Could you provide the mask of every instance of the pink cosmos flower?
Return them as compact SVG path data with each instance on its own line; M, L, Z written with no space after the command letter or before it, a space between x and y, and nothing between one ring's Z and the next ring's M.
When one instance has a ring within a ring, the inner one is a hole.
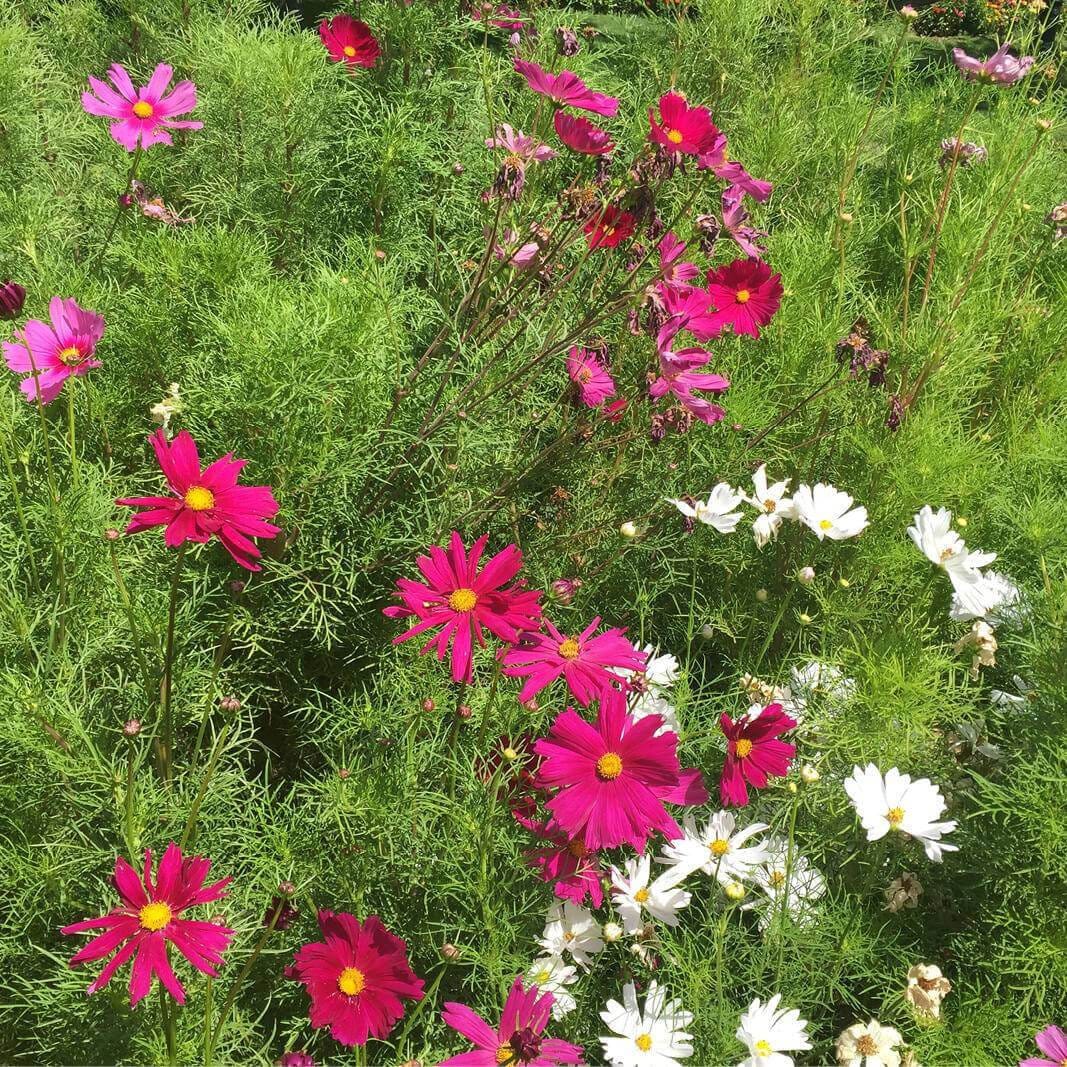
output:
M671 231L667 231L659 242L659 271L662 282L667 286L684 287L699 274L699 269L694 263L680 260L686 249L686 243L682 241Z
M623 418L625 411L628 406L628 400L625 398L619 398L605 405L601 412L602 416L609 421L614 422L618 422Z
M125 529L127 534L158 526L165 526L165 545L174 548L187 542L206 543L216 535L236 563L250 571L261 570L256 561L262 554L250 537L275 537L281 530L266 520L276 516L278 505L269 486L244 486L237 484L237 477L248 461L236 459L229 452L202 470L197 445L190 434L183 430L169 443L160 428L149 438L172 495L124 498L118 499L115 504L145 509L134 516Z
M698 156L698 169L709 169L720 179L732 185L736 185L758 202L764 202L770 197L774 186L768 182L753 178L739 162L731 160L726 156L727 137L719 132L710 148Z
M634 234L636 227L636 219L631 213L620 209L612 205L608 205L599 213L590 218L583 228L589 249L614 248Z
M283 1054L276 1062L276 1067L318 1067L310 1054L300 1051L291 1051Z
M29 401L39 400L46 405L55 399L70 376L84 376L89 370L101 367L102 363L93 357L96 345L104 333L105 319L97 313L81 308L73 298L63 298L56 296L49 303L50 324L34 319L29 320L22 329L15 332L15 341L2 344L8 368L18 374L26 374L19 387Z
M490 2L472 2L469 6L469 12L472 19L495 28L510 31L522 31L526 23L520 12L503 4L497 4Z
M131 1008L150 992L153 976L158 977L164 989L180 1004L185 1003L185 991L169 962L168 943L173 945L194 969L213 978L235 931L214 922L180 918L184 909L222 899L231 877L204 886L212 861L199 857L183 857L178 845L171 842L163 854L153 882L151 850L146 850L143 873L140 877L123 857L116 857L113 882L123 902L102 918L77 922L60 929L64 935L103 930L69 960L72 967L115 953L86 991L90 995L107 985L119 967L133 957L129 987Z
M419 556L416 562L425 582L401 578L397 582L397 595L402 603L384 609L384 614L391 618L415 617L417 621L413 627L394 639L394 645L433 629L438 631L420 651L424 653L436 648L438 659L443 661L451 645L451 677L457 682L472 682L472 650L474 641L485 648L483 627L503 642L517 642L521 631L537 628L540 624L540 591L526 590L522 581L507 585L521 570L522 554L515 544L509 545L491 558L479 572L478 565L489 535L478 538L468 553L459 534L453 530L448 551L438 546L431 547L428 556Z
M495 1029L469 1007L456 1002L446 1002L442 1014L443 1022L476 1045L474 1051L459 1054L441 1062L439 1067L545 1067L554 1067L561 1064L583 1064L583 1049L560 1039L546 1038L543 1033L549 1021L554 1000L553 994L542 991L535 985L524 991L521 975L515 979L504 1006L499 1026Z
M573 115L557 110L554 114L553 121L556 132L562 142L573 151L589 155L601 155L611 152L615 146L609 133L591 122L582 116Z
M146 85L140 89L135 88L128 72L120 64L112 64L108 74L114 90L105 82L90 75L88 79L92 92L82 92L83 109L90 114L115 119L109 130L111 137L130 152L140 148L145 149L157 143L172 144L169 129L201 129L204 123L188 120L177 121L176 116L188 113L197 106L196 86L190 81L181 81L168 93L173 71L167 64L159 64Z
M953 49L952 54L954 63L968 81L976 81L1005 86L1013 85L1029 72L1035 60L1033 56L1014 57L1009 52L1010 44L1006 41L993 55L983 61L969 55L958 47Z
M1040 1051L1046 1054L1048 1058L1040 1057L1033 1057L1021 1060L1018 1067L1060 1067L1067 1062L1067 1033L1058 1026L1051 1025L1036 1034L1034 1039Z
M678 320L671 318L660 330L657 337L660 374L649 383L649 395L656 400L670 393L692 415L709 425L724 419L726 410L696 393L701 392L723 393L731 386L726 376L699 371L710 362L711 353L702 348L694 347L672 350L670 344L679 326Z
M588 895L594 908L600 907L603 900L602 877L605 873L598 851L587 848L582 836L570 836L552 819L528 823L527 827L540 839L539 845L528 852L527 861L538 870L540 878L546 882L554 882L554 893L558 897L581 905Z
M313 1028L329 1027L332 1038L347 1046L364 1045L370 1037L385 1038L405 1012L401 999L418 1000L423 996L423 982L409 967L405 942L388 931L376 915L370 915L362 923L349 913L335 913L324 910L319 912L318 921L324 940L304 945L294 955L296 978L304 985L310 998L309 1018Z
M595 408L615 394L616 389L614 381L595 351L576 346L571 346L566 363L568 375L578 388L581 400L587 407Z
M709 270L707 288L716 311L711 318L719 331L729 324L736 334L747 334L759 339L761 327L769 323L780 306L783 289L780 274L773 274L770 266L763 261L751 259L740 259L716 269Z
M677 735L671 730L655 736L664 721L655 713L635 722L627 710L625 696L616 690L603 694L596 724L587 723L571 708L558 715L547 738L539 739L534 748L544 758L537 775L544 785L558 790L546 806L565 835L582 838L588 849L613 848L627 843L642 852L650 834L658 829L672 840L682 835L663 803L690 805L704 803L708 796L698 769L681 770L676 753Z
M661 285L658 291L663 310L667 317L661 327L657 346L662 350L670 347L669 343L678 332L687 331L702 342L718 336L719 330L714 320L714 311L709 293L705 289L688 285Z
M485 142L487 147L493 149L504 149L523 163L536 162L545 162L554 158L558 155L556 151L536 138L515 130L508 123L503 123L497 129L494 137L487 138Z
M764 255L766 250L761 242L768 234L747 224L749 216L744 204L744 191L738 185L731 185L723 191L721 200L723 229L734 241L745 255L758 259Z
M358 66L366 68L373 68L381 52L379 42L367 24L346 14L339 14L330 19L324 19L319 26L320 38L330 57L333 61L346 63L350 67Z
M600 634L594 633L602 620L596 616L589 625L574 638L561 633L548 619L541 620L546 632L524 632L516 643L503 653L504 675L528 678L518 696L520 702L529 700L558 678L563 677L576 700L584 707L592 700L616 691L622 681L611 669L618 668L643 671L647 657L644 653L638 652L624 636L624 629L612 628Z
M617 113L619 100L591 90L578 75L566 69L554 75L544 70L539 64L515 57L513 68L525 78L530 88L560 104L610 117Z
M690 107L684 96L678 93L670 92L661 97L659 103L660 121L656 120L653 111L649 108L650 139L666 148L668 152L699 156L710 151L721 134L712 121L709 111L703 107Z
M727 739L727 752L720 782L720 797L723 805L745 806L748 802L746 783L759 790L767 786L769 776L785 777L796 751L794 745L776 739L797 725L796 721L784 713L780 704L769 704L756 717L744 716L735 722L726 712L721 715L720 726Z

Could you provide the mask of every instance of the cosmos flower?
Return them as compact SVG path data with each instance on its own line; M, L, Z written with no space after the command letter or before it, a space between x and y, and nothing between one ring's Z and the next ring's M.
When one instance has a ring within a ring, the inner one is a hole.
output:
M266 521L277 513L278 505L269 486L240 486L236 479L248 461L236 459L229 452L202 470L196 442L187 431L180 431L170 443L161 429L149 438L172 495L122 498L115 504L144 509L132 518L126 528L127 534L158 526L165 526L165 545L174 548L187 542L206 543L215 535L235 561L247 570L258 572L261 553L250 537L273 537L280 532L278 527Z
M609 133L582 116L573 115L557 109L553 117L555 131L565 146L576 152L587 155L604 155L612 151L615 145Z
M698 156L697 164L699 169L710 169L715 176L729 185L738 186L746 195L763 204L771 195L774 186L769 182L753 178L739 161L729 159L726 152L727 144L726 136L720 133L709 148Z
M966 80L1006 86L1011 86L1024 77L1030 70L1034 62L1034 56L1015 57L1010 54L1010 42L1004 42L993 55L983 61L969 55L960 48L953 48L952 53L953 61Z
M792 1067L794 1059L781 1053L806 1050L812 1048L806 1031L807 1023L795 1009L780 1009L779 1004L781 999L780 994L775 994L765 1005L756 997L742 1016L735 1036L748 1048L749 1055L738 1067Z
M546 806L567 834L583 837L588 848L611 848L627 842L642 852L649 835L658 829L671 838L682 833L664 807L664 803L687 805L702 803L707 797L699 770L681 770L676 753L677 737L673 732L656 733L661 721L652 714L636 723L626 711L625 698L615 690L603 694L596 723L591 725L569 708L557 717L547 738L539 739L534 748L544 759L537 776L543 785L558 790Z
M857 1022L842 1032L835 1043L835 1052L838 1064L844 1067L899 1067L902 1058L895 1048L904 1042L901 1034L895 1028L884 1026L872 1018L867 1024Z
M503 123L496 129L495 136L485 139L486 146L491 149L502 149L526 163L535 162L546 162L556 157L558 153L535 137L513 129L509 123Z
M762 258L766 251L761 241L767 237L766 233L747 224L749 216L744 204L744 191L739 185L730 185L721 194L722 216L722 230L733 240L744 255L757 259Z
M536 959L526 973L527 983L535 985L543 992L551 993L554 998L552 1006L552 1019L560 1019L576 1007L575 997L566 989L578 980L578 971L577 967L566 964L560 955Z
M569 953L580 966L588 967L591 957L604 950L605 944L602 938L600 925L590 911L570 901L563 901L549 907L546 922L539 944L548 956L562 956L565 952Z
M824 876L808 859L794 848L791 853L787 838L776 836L766 838L767 859L753 871L753 880L767 898L766 904L747 904L744 909L759 908L759 926L765 930L774 915L781 914L783 907L797 925L809 925L816 917L814 903L826 894L827 888Z
M423 982L409 967L405 942L388 931L376 915L368 916L362 923L351 914L322 910L317 918L324 941L303 945L294 956L297 979L305 986L310 998L310 1022L313 1028L329 1027L332 1038L347 1046L364 1045L371 1036L380 1039L387 1036L404 1012L402 1000L420 1000L423 995Z
M601 357L595 350L572 346L569 351L566 363L568 376L577 387L582 403L591 408L597 408L616 393L615 382L601 361Z
M859 535L869 524L865 507L852 507L854 501L850 495L828 484L818 482L813 488L803 484L798 486L793 497L794 516L815 533L820 541L826 538L836 541L848 539Z
M713 326L719 333L728 325L738 334L747 334L758 339L761 328L769 323L780 306L783 289L780 275L772 273L771 267L763 261L751 259L739 259L721 267L709 270L707 278L707 291L716 310L712 317Z
M672 232L668 230L660 240L657 247L659 254L659 280L666 286L685 289L691 281L699 275L699 269L694 263L681 260L686 251L687 245Z
M677 913L691 902L690 893L676 887L680 879L670 877L678 873L672 870L652 881L650 872L651 858L647 855L628 858L623 869L612 866L610 872L612 886L611 897L623 922L626 933L635 934L641 931L645 924L644 913L670 926L677 926L680 920Z
M447 551L439 546L430 547L428 556L419 556L415 561L425 581L397 579L397 595L402 603L384 609L383 613L390 618L416 617L415 625L394 639L394 645L436 628L436 633L420 651L424 653L436 648L439 661L451 650L451 670L453 681L472 681L472 650L475 641L485 648L483 628L504 643L517 641L521 631L536 628L540 623L540 592L525 589L522 580L510 584L522 567L522 554L514 544L496 553L479 571L479 563L489 537L484 535L475 541L468 553L459 534L453 530Z
M600 1039L605 1058L612 1067L669 1067L693 1054L692 1036L684 1029L693 1023L693 1014L682 1009L680 1001L669 999L669 994L653 979L649 984L643 1007L638 1005L636 987L631 981L623 987L623 1002L609 1001L600 1016L614 1036L605 1036Z
M999 626L1003 624L1018 626L1028 615L1028 607L1023 600L1022 592L1017 584L1008 576L992 570L983 571L979 598L987 606L982 618L992 626ZM972 621L979 617L965 607L959 594L954 592L950 606L949 615L955 621Z
M594 214L583 227L589 249L615 248L634 234L636 227L636 219L632 214L613 205L607 205L603 210Z
M720 811L712 814L704 826L698 828L694 814L685 815L682 836L668 842L661 853L661 860L675 868L674 878L680 880L699 870L715 878L724 885L731 881L746 881L757 866L765 862L769 857L767 846L761 842L745 844L751 838L769 829L767 823L755 822L738 830L735 815L728 811Z
M50 324L36 319L29 319L23 328L14 332L15 341L2 343L7 367L17 374L27 375L19 385L28 402L38 400L45 406L57 397L69 376L85 376L89 370L101 367L102 363L93 356L105 330L105 319L95 312L81 308L73 298L63 298L55 296L49 302Z
M635 722L651 715L658 715L662 722L656 734L669 730L679 734L680 728L675 709L668 700L667 693L677 680L679 667L676 657L668 653L658 653L654 645L646 645L641 651L648 658L643 671L618 669L614 672L624 679L630 691L629 700L629 712Z
M765 464L761 464L752 477L754 495L746 498L760 513L753 523L753 535L757 545L760 549L771 540L775 540L783 521L795 517L795 511L792 499L785 496L789 486L789 479L777 482L772 485L768 484Z
M941 1004L943 1000L951 991L952 985L936 965L916 964L909 969L907 976L907 986L905 990L905 998L915 1009L920 1016L935 1019L940 1017Z
M476 1045L475 1051L457 1055L441 1062L439 1067L499 1067L505 1065L528 1067L552 1067L559 1064L582 1064L583 1048L558 1039L544 1037L543 1033L548 1023L554 1001L553 993L542 991L536 984L524 991L522 978L516 976L504 1006L498 1027L494 1028L467 1006L456 1002L446 1002L442 1014L443 1022Z
M973 649L970 677L977 681L981 667L992 667L996 665L995 655L998 645L994 630L989 624L981 620L975 620L970 630L954 644L954 651L958 655L965 650Z
M907 529L908 535L929 560L944 570L949 578L958 599L958 610L970 612L976 617L982 617L992 606L993 588L986 580L980 569L997 559L995 553L968 550L964 540L951 528L952 512L942 507L935 513L929 505L924 505L913 517L913 525Z
M817 699L822 700L830 711L837 711L856 695L856 680L846 676L840 668L819 660L811 659L801 667L791 668L792 688L799 697L799 706L806 707L808 701Z
M192 81L181 81L168 93L173 71L167 64L158 64L146 86L135 89L127 70L119 64L113 64L107 76L114 87L90 75L88 79L92 92L82 92L83 109L89 114L114 119L109 131L112 138L130 152L160 143L172 145L170 129L202 129L203 122L176 119L197 107L196 87Z
M339 14L330 19L324 19L319 26L319 36L331 59L336 62L344 62L349 68L357 66L368 68L374 67L381 51L379 42L367 24L346 14Z
M912 872L904 872L884 889L887 910L894 914L904 908L915 909L923 892L923 888L917 876Z
M935 862L941 862L943 852L959 850L957 846L943 842L942 837L956 829L956 821L936 822L947 806L938 788L925 778L913 782L910 776L892 767L884 777L873 763L863 768L855 766L851 775L844 783L845 790L851 800L870 841L879 840L892 829L921 841L928 858Z
M103 930L69 960L72 967L115 953L86 991L90 995L107 985L119 967L133 957L129 988L131 1008L150 992L153 977L158 977L164 989L180 1004L185 1003L185 991L170 964L168 945L173 945L194 969L213 978L235 931L217 922L182 918L182 912L191 907L225 898L230 877L204 886L212 861L199 857L184 857L177 843L168 844L153 878L152 852L146 849L143 873L140 877L123 857L116 858L112 880L122 903L102 918L81 921L61 928L64 935Z
M612 668L643 670L646 660L624 636L625 630L613 627L601 633L595 633L601 621L599 615L577 636L571 637L561 632L547 619L543 619L544 632L526 632L503 654L504 674L527 679L519 695L519 701L528 701L561 676L576 699L584 708L593 700L615 690L620 683Z
M770 776L785 776L796 751L795 746L777 739L796 726L796 720L785 714L779 704L770 704L755 717L745 716L735 722L726 712L721 715L720 726L727 739L727 752L720 782L720 797L724 806L743 806L748 804L747 784L759 789L766 788Z
M706 501L695 500L691 505L686 499L664 498L676 507L682 515L713 527L721 534L728 534L733 532L742 517L742 512L735 510L743 498L743 494L723 481L713 488Z
M537 869L542 880L554 883L554 892L557 897L581 904L589 897L593 907L600 907L603 900L602 876L604 872L598 851L587 847L581 836L571 836L564 832L554 820L530 821L527 828L539 838L539 844L528 853L528 862Z
M1018 1067L1062 1067L1063 1063L1067 1061L1067 1032L1055 1025L1051 1025L1036 1034L1034 1040L1040 1051L1044 1053L1046 1057L1032 1057L1021 1060Z
M702 392L723 393L730 387L729 379L722 375L701 371L711 361L711 353L702 348L692 347L674 350L670 346L680 323L673 318L659 330L657 337L659 376L651 380L648 387L649 395L656 400L670 394L692 415L711 426L725 417L725 409L697 394Z
M523 76L532 90L551 99L558 104L610 117L617 113L619 100L591 90L580 77L566 69L554 75L544 70L539 64L516 57L514 61L514 69Z
M720 134L711 119L709 111L703 107L690 107L684 96L670 91L659 99L659 121L649 108L650 140L662 146L669 152L698 156L711 150Z

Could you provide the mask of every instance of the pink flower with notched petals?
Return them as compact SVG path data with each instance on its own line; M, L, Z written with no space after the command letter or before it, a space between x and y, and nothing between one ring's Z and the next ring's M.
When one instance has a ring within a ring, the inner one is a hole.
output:
M513 129L510 124L504 123L496 131L494 137L487 138L485 142L487 147L493 149L504 149L523 163L536 162L545 162L556 157L558 153L535 137Z
M649 395L656 400L671 393L683 407L698 419L711 426L725 417L725 409L696 394L700 392L723 393L731 386L726 376L700 371L711 361L711 353L704 349L695 347L672 350L670 345L680 325L678 320L672 318L660 330L657 337L660 374L649 383Z
M370 915L362 923L349 913L334 913L323 909L317 917L324 941L305 944L294 955L296 977L305 987L310 998L309 1018L313 1028L329 1027L332 1038L347 1046L364 1045L370 1037L385 1038L404 1013L402 999L421 1000L424 982L414 974L409 966L405 942L391 933L376 915Z
M1049 1058L1039 1057L1027 1058L1019 1062L1018 1067L1060 1067L1067 1062L1067 1034L1059 1026L1051 1025L1036 1034L1034 1039L1040 1051L1044 1053Z
M394 645L434 629L439 630L420 651L424 653L436 648L438 659L442 661L451 647L452 679L457 682L472 682L472 651L475 640L485 648L483 628L503 642L517 642L521 631L536 628L540 623L540 592L525 589L522 581L508 585L522 567L522 553L513 543L494 555L479 572L478 565L489 535L478 538L468 553L459 534L453 530L448 551L436 545L430 548L428 556L418 556L416 563L425 580L421 582L403 578L397 580L397 591L401 604L386 608L383 613L390 618L416 617L417 621L413 627L394 639Z
M768 234L747 224L749 217L743 202L744 192L740 186L732 185L723 191L721 199L723 229L732 239L746 256L761 258L767 251L761 242Z
M445 1002L442 1018L445 1023L476 1046L475 1050L459 1054L441 1062L438 1067L499 1067L504 1064L514 1067L554 1067L558 1065L583 1064L583 1048L562 1040L543 1036L555 999L551 992L543 992L535 984L525 991L521 976L515 978L504 1006L499 1026L495 1029L468 1006L455 1002Z
M546 806L564 833L581 838L589 849L611 848L627 844L642 852L649 836L657 829L673 840L682 834L663 804L691 805L704 803L708 796L698 769L681 770L676 753L677 735L670 730L656 736L664 720L654 713L637 721L628 713L624 694L616 691L604 694L595 725L585 721L571 708L557 716L548 736L536 742L535 749L544 759L537 774L542 785L558 790Z
M126 534L164 525L166 546L174 548L187 542L206 543L216 535L236 563L250 571L261 570L255 561L262 555L251 537L273 537L281 531L267 520L276 516L279 507L269 486L245 486L237 484L237 478L247 461L236 459L229 452L202 470L197 445L190 434L183 430L169 443L161 428L149 438L172 495L116 499L116 505L143 508L126 526Z
M178 844L170 843L163 854L153 882L151 850L146 850L142 877L121 857L116 858L113 882L123 902L105 916L68 925L60 930L65 935L104 930L69 960L72 967L116 953L86 990L90 995L107 985L119 967L133 957L129 987L131 1008L150 992L153 977L158 977L164 989L181 1005L185 1002L185 990L172 969L168 954L169 943L199 972L214 977L235 931L214 922L181 918L184 909L222 899L231 877L204 886L212 861L199 857L183 857Z
M97 313L81 308L73 298L57 297L52 298L49 305L50 324L34 319L29 320L23 328L15 333L15 341L2 344L8 367L15 373L28 375L19 386L29 402L39 399L42 404L48 404L57 397L67 379L72 376L84 376L89 370L101 367L102 363L94 357L95 348L104 333L105 319Z
M372 69L380 55L381 49L379 42L367 24L346 14L339 14L330 19L324 19L319 26L320 38L331 59L336 62L344 62L350 67L358 66Z
M197 106L196 87L192 81L181 81L168 93L173 71L167 64L159 64L146 85L139 89L135 88L128 72L120 64L113 64L107 74L114 88L91 75L88 79L92 92L82 92L83 109L89 114L116 119L109 131L112 138L130 152L140 148L145 149L157 143L172 144L169 129L201 129L204 123L190 120L177 120L176 116L188 113Z
M615 146L609 133L591 122L582 116L571 115L558 109L554 114L553 123L557 134L564 145L574 151L588 155L601 155L611 152Z
M699 275L699 269L694 263L680 260L686 250L686 243L682 241L671 231L667 231L658 244L660 278L665 285L682 288Z
M745 193L758 202L764 202L770 197L774 186L768 182L753 178L739 162L729 159L726 154L727 139L724 134L719 133L708 150L699 155L697 164L699 169L710 169L715 176L728 183L739 187Z
M637 651L624 636L625 630L613 627L600 634L594 633L602 620L598 616L574 638L559 631L548 619L543 619L544 632L524 632L515 644L503 653L504 675L527 678L518 698L521 702L532 698L561 676L578 702L584 706L608 693L617 692L622 681L612 668L643 671L647 658L645 654Z
M595 408L615 394L616 389L614 381L595 351L572 345L566 363L568 376L577 387L582 403L591 408Z
M763 261L751 259L740 259L708 272L707 289L716 310L711 319L719 332L728 325L738 334L747 334L758 339L761 328L769 323L780 306L783 289L780 275L772 273L771 267Z
M712 150L721 134L711 119L710 113L705 107L690 107L683 95L672 92L662 96L659 102L660 120L656 120L653 111L649 108L650 139L666 148L668 152L699 156Z
M539 845L528 852L527 861L538 869L541 880L554 883L554 892L557 897L582 904L588 895L594 908L600 907L603 901L602 877L605 873L598 851L587 847L582 837L569 835L552 819L530 822L526 825L540 840Z
M952 54L954 63L967 80L1007 86L1013 85L1029 72L1035 60L1032 56L1014 57L1009 52L1010 44L1006 41L993 55L983 61L969 55L958 47L953 49Z
M591 90L578 75L565 69L558 74L552 74L544 70L539 64L516 57L514 61L514 69L523 76L532 90L551 99L559 104L610 117L617 113L619 100Z
M779 736L794 728L797 721L784 713L780 704L769 704L754 717L745 716L735 722L726 712L721 716L720 726L727 740L727 753L720 781L720 797L724 806L745 806L748 802L746 783L757 789L766 788L770 776L784 777L796 752L795 745L779 740Z

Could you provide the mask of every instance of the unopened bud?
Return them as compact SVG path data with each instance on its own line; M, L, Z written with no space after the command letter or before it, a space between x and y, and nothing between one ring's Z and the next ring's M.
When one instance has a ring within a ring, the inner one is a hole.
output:
M769 596L768 591L764 588L756 589L755 596L756 602L767 603Z
M848 212L843 211L839 213L839 219L846 224L851 224L854 220L854 216Z
M441 947L440 951L443 958L449 961L454 961L460 959L460 951L454 944L445 942Z
M246 584L243 580L235 580L229 583L229 589L232 594L239 595L245 591Z
M469 720L472 716L472 710L469 705L461 704L456 708L456 716L461 720Z
M788 791L792 794L797 794L798 790L796 782L791 781L787 783L787 787Z
M510 762L518 758L518 753L513 747L507 747L502 750L501 754L504 759Z
M221 699L219 705L221 710L232 713L241 710L242 706L242 702L234 696L230 695Z
M539 704L535 697L530 698L519 705L526 711L530 713L538 712L539 708Z
M724 892L728 899L735 902L739 901L745 897L745 887L740 882L734 881L729 881L724 888Z
M136 737L141 731L142 725L139 719L130 719L123 724L123 735L130 738Z
M851 586L850 580L842 576L838 580L838 585L843 589L847 589Z
M805 585L809 585L814 582L816 575L814 568L810 566L803 567L798 573L797 576L798 581Z
M631 521L626 521L621 524L619 531L622 536L626 538L632 538L636 537L638 532L635 524Z
M899 13L900 17L907 23L915 21L919 16L919 14L915 7L911 5L905 5L900 8Z
M351 776L351 772L347 767L343 767L338 769L338 777L342 780L347 780Z
M1052 129L1052 123L1049 119L1040 118L1035 121L1035 125L1039 133L1045 133Z
M965 528L968 524L968 519L964 516L958 516L956 521L961 528Z
M797 617L799 622L803 625L809 625L813 620L812 616L806 613L800 612Z
M803 781L807 784L813 784L819 780L821 776L816 768L810 764L804 764L801 769L800 774Z
M452 165L452 173L457 176L461 175L465 172L465 167L460 163L458 162Z
M105 539L110 542L113 542L119 539L121 533L116 529L112 528L108 528L104 534Z
M427 698L422 701L421 705L422 711L429 713L434 711L436 706L434 701L430 698Z
M286 880L279 883L277 891L280 896L289 897L295 896L297 889L293 882Z
M715 629L713 625L709 623L706 623L700 627L700 636L706 640L711 640L715 634Z

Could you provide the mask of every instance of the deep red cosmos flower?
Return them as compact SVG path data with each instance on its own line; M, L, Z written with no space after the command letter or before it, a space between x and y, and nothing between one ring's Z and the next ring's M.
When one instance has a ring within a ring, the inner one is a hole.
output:
M544 758L538 773L541 783L558 791L546 805L565 834L582 839L588 849L613 848L627 843L642 852L650 834L659 829L671 840L682 835L680 829L664 807L664 802L688 806L705 802L708 796L698 769L681 770L677 756L677 735L669 730L655 736L663 721L659 714L651 714L635 722L627 710L625 696L617 691L603 695L596 724L587 723L571 708L558 715L547 737L536 742L535 750Z
M589 249L614 248L634 234L636 227L636 219L632 214L613 205L608 205L601 212L594 215L583 227Z
M116 858L112 881L123 903L101 918L81 921L62 928L61 933L68 935L94 930L104 930L70 959L71 967L116 953L86 990L90 995L107 985L119 967L133 957L129 989L132 1007L150 992L153 977L158 977L162 985L179 1004L186 1002L184 988L174 973L168 957L168 945L172 945L196 970L213 977L235 932L217 922L182 919L184 909L222 899L231 877L204 886L212 861L199 857L183 857L178 845L171 842L162 856L153 882L151 850L146 850L143 873L140 877L123 857Z
M602 878L605 872L597 850L589 849L581 836L571 837L554 820L549 819L525 824L539 838L539 844L527 853L527 861L537 869L542 880L553 883L556 897L582 904L588 895L594 908L599 908L603 901Z
M319 26L320 37L331 59L337 62L344 62L349 66L374 67L381 50L380 44L367 24L348 15L340 14L330 19L324 19Z
M609 133L583 117L556 110L553 121L556 132L562 142L573 151L589 155L601 155L611 152L615 146Z
M770 266L763 261L751 259L739 259L717 269L708 270L707 290L717 311L710 317L719 331L729 324L737 334L748 334L757 339L760 335L760 328L768 324L780 306L783 289L780 274L773 274Z
M453 530L448 551L436 546L430 547L428 556L418 556L416 563L424 578L423 582L402 578L397 580L397 594L402 604L384 608L384 614L391 618L416 617L416 624L393 640L394 645L433 629L440 628L420 651L424 653L436 648L438 660L443 661L451 646L452 679L458 682L470 682L472 678L472 650L475 639L481 648L485 646L483 627L503 642L517 642L520 632L540 626L540 591L525 590L522 580L508 585L522 567L522 553L513 543L491 558L479 572L478 565L489 535L478 538L468 553L459 534Z
M619 100L591 90L578 75L566 69L554 75L544 70L539 64L515 57L514 69L523 76L532 90L551 99L557 103L610 117L617 113Z
M769 704L755 717L744 716L735 722L726 712L721 715L720 726L727 739L727 752L720 782L720 797L724 806L745 806L748 802L746 783L758 789L766 788L769 776L781 777L786 775L796 750L794 745L776 739L797 725L796 721L784 713L780 704Z
M690 107L683 95L672 92L662 96L659 102L660 121L656 120L653 111L649 108L650 139L666 148L670 152L696 156L711 151L721 133L712 121L709 111L703 107Z
M297 978L306 988L311 1001L309 1015L313 1028L329 1027L332 1038L347 1046L364 1045L370 1037L385 1038L404 1013L402 999L419 1000L423 995L423 981L413 973L408 963L405 942L388 931L376 915L368 916L362 923L349 913L335 913L324 910L319 912L318 920L324 940L302 946L294 956Z

